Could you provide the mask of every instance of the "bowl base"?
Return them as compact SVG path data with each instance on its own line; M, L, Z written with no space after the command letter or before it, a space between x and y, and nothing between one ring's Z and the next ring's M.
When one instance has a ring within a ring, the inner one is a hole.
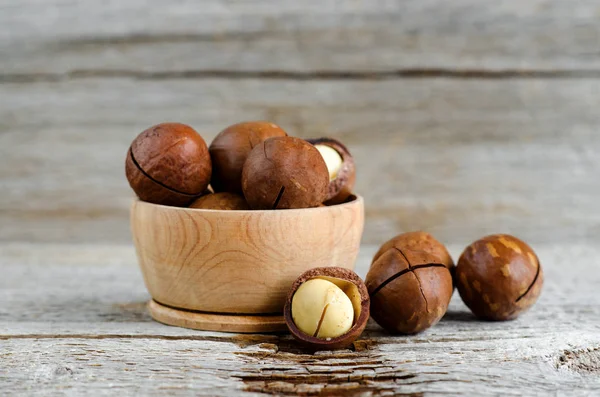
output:
M165 306L151 299L148 304L149 311L153 319L161 323L174 326L198 330L227 332L238 333L265 333L286 331L287 329L285 322L282 315L256 315L228 314L208 313L183 310Z

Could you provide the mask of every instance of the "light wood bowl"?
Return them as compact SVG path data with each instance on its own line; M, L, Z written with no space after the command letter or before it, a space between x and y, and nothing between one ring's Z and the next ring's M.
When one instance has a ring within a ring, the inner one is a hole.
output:
M364 223L364 203L362 197L355 197L352 201L335 206L292 210L242 211L205 210L163 206L135 200L131 208L131 227L137 255L146 286L154 301L149 306L154 318L164 323L191 328L239 332L277 331L285 328L281 315L288 290L299 275L314 267L337 266L353 269L358 254Z

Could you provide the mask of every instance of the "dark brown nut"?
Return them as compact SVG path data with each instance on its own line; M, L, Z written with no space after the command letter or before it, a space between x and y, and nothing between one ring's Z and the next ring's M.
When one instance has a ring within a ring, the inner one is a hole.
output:
M240 194L242 194L241 179L243 166L251 150L266 139L279 136L287 136L287 133L277 125L266 121L253 121L235 124L226 128L217 135L210 145L209 150L213 165L212 180L211 184L215 192L225 191Z
M218 192L220 193L208 194L203 196L194 201L189 207L196 209L230 210L248 210L250 209L244 197L237 194L226 192Z
M318 139L309 139L308 142L312 143L319 151L323 157L328 167L330 181L328 195L325 204L329 206L344 203L352 193L356 182L356 172L354 160L347 147L337 140L330 138L320 138Z
M455 281L462 300L476 316L483 319L492 320L512 320L528 309L538 300L543 284L543 272L538 258L530 246L513 236L500 234L485 237L473 243L466 248L459 259L456 269Z
M134 140L129 149L125 165L127 178L131 187L141 200L157 204L176 206L185 206L203 193L209 184L212 168L207 146L202 137L193 129L187 125L176 123L163 123L152 127L144 131Z
M403 250L418 250L428 252L435 256L439 257L440 261L453 273L455 265L451 256L446 247L429 233L422 231L414 231L400 234L383 244L379 250L375 255L373 261L374 262L385 252L394 247Z
M277 137L267 139L255 147L249 155L243 169L242 176L242 187L245 198L252 209L285 209L317 207L324 201L327 195L329 181L327 167L320 153L314 146L302 139L291 137Z
M428 252L394 248L387 249L372 265L366 277L366 283L371 299L371 316L377 323L391 333L414 334L422 331L437 323L445 314L453 292L452 277L447 267L441 263L440 258Z
M338 267L322 267L312 269L304 273L294 282L288 295L284 309L284 318L291 334L306 347L313 350L332 350L345 348L353 343L362 333L367 324L369 317L369 296L364 282L353 271Z

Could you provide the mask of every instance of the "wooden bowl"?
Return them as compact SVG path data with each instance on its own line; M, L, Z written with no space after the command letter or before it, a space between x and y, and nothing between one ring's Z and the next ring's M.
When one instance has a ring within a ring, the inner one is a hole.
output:
M257 211L234 211L194 209L164 206L135 200L131 208L131 224L134 243L146 286L154 301L150 305L151 313L158 321L189 328L246 332L276 331L285 328L281 315L289 288L300 274L314 267L337 266L353 269L358 254L364 223L364 203L362 197L354 197L350 202L334 206L305 209Z

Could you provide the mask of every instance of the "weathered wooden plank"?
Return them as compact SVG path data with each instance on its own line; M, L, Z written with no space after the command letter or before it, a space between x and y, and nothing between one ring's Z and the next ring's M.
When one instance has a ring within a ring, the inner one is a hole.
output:
M600 8L595 0L568 2L558 0L508 1L492 5L473 0L447 2L442 0L380 1L288 1L266 0L250 2L211 0L200 3L190 0L171 2L136 0L126 2L64 1L22 0L0 4L0 69L6 74L38 79L41 74L61 74L76 71L128 70L133 71L289 71L294 72L339 71L375 72L426 68L448 70L578 71L600 69Z
M576 373L561 373L550 365L541 365L526 360L538 357L523 357L517 350L528 351L528 342L508 341L516 350L507 352L489 347L489 342L461 342L451 347L446 343L430 343L395 345L396 351L381 350L314 355L304 355L267 343L242 348L230 343L196 341L59 339L55 340L10 340L3 343L6 375L0 375L0 383L5 391L14 395L41 395L58 394L72 396L87 394L110 394L118 390L120 395L187 395L228 396L245 391L244 395L270 394L283 395L318 395L322 393L333 395L451 395L474 394L480 396L564 395L583 396L594 395L599 389L598 378L593 376L582 377Z
M379 243L401 230L428 229L447 242L465 243L486 233L508 231L534 242L557 242L597 241L600 234L600 214L597 210L598 185L593 183L600 171L597 153L600 148L600 80L513 80L509 81L436 79L377 81L277 81L254 79L231 81L222 79L146 81L127 79L88 79L67 82L0 85L0 159L0 241L93 242L129 242L128 210L131 194L123 173L124 152L137 133L154 123L171 120L192 124L209 140L222 128L239 120L268 119L280 124L292 134L304 137L333 135L347 143L355 155L359 170L357 191L365 196L367 208L365 242Z
M597 271L599 252L597 247L581 245L544 245L535 247L545 267L546 283L541 299L531 311L516 321L499 323L475 321L455 294L448 314L441 323L422 334L410 337L389 336L373 323L351 350L312 355L302 352L288 335L234 335L184 330L154 323L145 313L141 301L147 298L141 278L136 268L133 248L129 246L2 244L0 250L3 276L0 280L0 381L2 390L11 394L50 394L79 395L83 393L102 394L119 390L120 394L230 395L236 392L283 394L345 393L349 395L395 393L505 395L529 395L550 394L588 395L600 391L600 295L597 290L600 275ZM376 246L365 246L358 262L358 273L364 276ZM451 251L455 256L463 247L451 246Z

